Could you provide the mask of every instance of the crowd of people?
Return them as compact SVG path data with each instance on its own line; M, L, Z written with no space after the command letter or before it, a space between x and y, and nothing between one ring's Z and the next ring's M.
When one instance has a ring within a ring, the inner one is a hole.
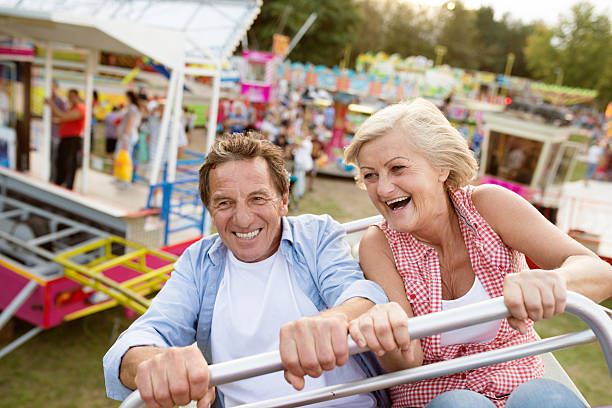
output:
M312 191L318 167L317 162L324 154L325 141L329 140L333 126L334 112L334 107L323 107L312 103L312 99L305 98L297 92L290 92L278 103L272 103L258 107L241 99L233 100L223 99L219 102L217 134L230 133L247 133L251 131L257 131L261 138L266 139L282 149L287 169L291 175L291 195L295 205L307 191Z
M133 165L149 163L156 154L161 128L161 117L165 104L163 99L149 97L145 88L140 88L138 92L131 90L125 92L125 102L111 107L102 120L104 128L104 151L109 158L115 158L120 150L125 150ZM81 151L85 122L85 107L84 102L75 88L67 91L67 100L62 97L57 81L53 81L51 97L44 101L52 110L52 149L51 158L52 164L51 181L72 190L78 165L78 157ZM195 126L195 113L184 106L179 126L178 157L188 144L188 136L192 133ZM171 119L162 153L161 164L162 168L167 163L170 134L173 125ZM133 177L128 180L116 180L119 187L127 187L132 183ZM96 122L92 118L91 143L93 149L95 141L94 135ZM96 107L98 98L94 98L92 112Z

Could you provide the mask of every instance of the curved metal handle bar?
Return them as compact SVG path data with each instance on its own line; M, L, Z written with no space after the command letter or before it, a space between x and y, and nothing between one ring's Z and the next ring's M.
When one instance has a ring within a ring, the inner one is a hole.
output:
M362 231L366 229L371 225L383 220L382 214L370 217L348 222L341 224L347 234L351 234L352 233Z
M429 365L410 369L408 381L414 381L413 375L420 374L424 375L439 364L446 363L439 369L429 378L442 375L438 372L450 373L519 358L525 348L531 355L544 353L556 349L589 342L595 340L593 333L600 343L612 377L612 321L603 310L585 296L569 291L567 295L566 311L584 321L592 330L520 345ZM510 315L501 297L446 311L410 318L409 331L411 338L421 338L444 332L493 320L506 318ZM275 351L212 365L210 366L211 384L217 385L278 371L283 369L279 351ZM328 387L317 390L295 394L281 399L300 398L299 403L292 400L291 405L278 405L280 399L276 399L274 405L260 405L263 406L295 406L307 403L332 399L389 387L389 376L404 374L407 370L346 384ZM120 406L120 408L139 408L145 407L138 391L134 391ZM317 394L316 401L302 399L315 392L327 393L321 400ZM505 355L512 349L518 349L519 356ZM350 393L340 392L342 386L348 386ZM393 385L408 382L403 377ZM355 388L355 384L365 383L365 388ZM448 365L452 365L453 371L444 371ZM350 349L354 352L360 351L354 346ZM488 362L487 358L501 359ZM261 406L249 403L249 407ZM476 366L471 360L477 360ZM557 348L550 348L552 343Z

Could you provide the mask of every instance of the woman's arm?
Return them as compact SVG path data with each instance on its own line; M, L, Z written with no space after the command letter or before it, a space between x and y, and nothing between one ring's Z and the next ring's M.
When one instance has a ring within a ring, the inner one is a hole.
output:
M502 187L491 185L483 185L476 188L472 195L473 202L477 209L498 234L506 245L525 254L542 269L529 270L516 274L507 275L504 284L504 294L507 305L515 318L520 319L530 318L535 321L555 315L564 311L567 290L578 292L598 303L612 295L612 267L592 252L568 236L547 220L528 202L516 194ZM524 326L511 321L512 326L522 331Z
M360 241L359 254L361 267L366 278L379 284L386 293L391 303L377 305L350 323L350 330L352 338L361 346L367 346L377 355L382 366L388 371L395 371L421 365L423 360L422 350L419 339L411 340L408 333L409 318L414 316L411 306L407 299L403 281L396 269L392 252L382 231L376 227L370 227Z

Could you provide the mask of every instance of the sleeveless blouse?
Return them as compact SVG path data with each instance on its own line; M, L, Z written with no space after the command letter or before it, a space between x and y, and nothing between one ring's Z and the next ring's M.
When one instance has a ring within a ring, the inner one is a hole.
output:
M538 355L445 376L397 386L391 389L393 407L422 407L441 393L456 389L468 389L484 395L499 407L504 407L509 394L520 384L543 375L544 369L543 362ZM528 268L523 254L506 246L499 236L478 212L471 199L473 185L454 190L449 189L449 195L458 216L461 231L475 275L480 281L491 298L503 296L503 282L506 274L519 272ZM383 231L392 251L397 269L403 281L406 294L415 316L442 311L442 294L439 258L435 249L417 240L410 234L398 232L391 228L385 220L375 225ZM486 343L441 346L439 334L420 340L424 356L424 365L538 340L532 322L528 320L528 332L524 336L509 326L504 318L494 339Z

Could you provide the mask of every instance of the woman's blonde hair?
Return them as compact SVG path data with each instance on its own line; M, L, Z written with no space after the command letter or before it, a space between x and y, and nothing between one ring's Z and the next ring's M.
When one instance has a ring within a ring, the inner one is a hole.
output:
M417 99L410 103L404 102L388 106L375 113L360 126L351 143L345 150L345 162L359 166L358 157L360 150L365 143L387 134L392 131L401 132L405 137L406 143L410 149L423 155L428 162L436 169L449 169L449 175L445 184L456 189L466 185L475 178L478 166L473 154L469 148L466 141L456 129L449 122L435 105L421 98ZM361 176L357 176L357 183L363 187Z

